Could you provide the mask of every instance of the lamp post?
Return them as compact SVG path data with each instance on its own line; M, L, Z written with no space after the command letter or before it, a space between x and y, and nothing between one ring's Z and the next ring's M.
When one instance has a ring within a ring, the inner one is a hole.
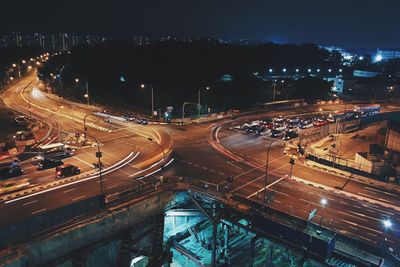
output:
M154 90L153 85L148 85L151 89L151 116L153 119L154 111ZM141 84L141 88L143 88L143 90L146 86L145 84Z
M263 203L264 209L265 211L266 199L266 188L268 180L268 173L269 157L270 151L272 144L278 141L281 141L278 139L276 139L270 143L267 150L266 169L265 167L265 171L264 186L264 192Z
M201 101L201 88L199 88L198 91L198 117L200 117ZM211 87L207 86L205 88L207 91L211 89L209 88Z
M161 146L162 145L156 142L151 138L149 136L148 140L160 147L160 148L162 152L163 157L163 161L162 168L164 168L165 164L165 155L164 148Z
M387 231L392 228L392 221L391 223L390 219L385 219L383 222L383 226L382 239L383 237L382 244L382 252L381 259L383 259L385 254L386 248L385 249L387 239L386 236Z
M320 202L322 206L321 214L320 223L320 227L322 227L323 219L323 214L324 208L328 203L327 199L323 198L322 198Z
M182 126L184 123L184 113L185 115L184 110L185 106L189 104L196 105L199 107L199 104L198 103L188 102L184 102L182 108L182 118L181 122Z
M84 96L87 100L87 106L91 105L90 104L90 98L89 91L88 82L86 79L85 83L86 89L86 94ZM77 77L75 80L76 83L79 83L79 79Z
M105 201L104 189L103 185L102 172L102 165L101 160L102 154L100 150L100 146L96 138L92 136L87 136L93 139L96 143L97 147L96 157L98 160L99 175L100 183L100 194L102 198L101 201L101 208L104 209Z

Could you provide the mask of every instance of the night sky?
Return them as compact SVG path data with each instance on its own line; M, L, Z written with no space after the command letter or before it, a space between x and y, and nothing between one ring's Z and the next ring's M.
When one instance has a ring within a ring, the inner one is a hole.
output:
M326 45L335 45L350 48L400 48L400 42L400 0L295 0L182 0L115 0L111 1L73 0L66 1L30 0L2 0L0 11L0 32L7 32L11 30L30 31L36 30L55 31L71 31L85 33L99 33L116 37L138 35L145 35L155 38L170 35L181 37L213 37L227 39L252 39L270 41L281 43L296 43L309 42Z

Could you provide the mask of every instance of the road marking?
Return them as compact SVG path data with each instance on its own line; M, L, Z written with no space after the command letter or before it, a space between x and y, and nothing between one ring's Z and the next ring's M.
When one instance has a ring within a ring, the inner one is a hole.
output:
M29 205L37 202L37 200L34 200L23 204L23 206Z
M81 199L85 197L85 195L81 195L83 196L77 197L72 199L72 203L73 202L77 200Z
M274 185L278 183L284 179L288 177L285 176L268 185L264 187L252 194L246 197L248 198L248 199L261 192Z
M91 164L81 159L76 156L72 157L83 163L91 167L93 167L93 164Z
M377 189L369 187L370 186L365 186L364 188L369 191L373 191L381 193L388 195L395 196L395 197L399 197L400 195L398 195L387 192Z
M229 161L227 161L227 163L234 167L239 169L241 170L243 169Z
M99 173L97 173L93 174L93 175L83 179L77 180L73 182L64 184L51 188L24 196L3 202L6 204L8 204L38 195L53 191L62 188L70 186L74 184L81 183L90 180L94 179L99 178ZM139 151L133 158L129 158L135 153L131 152L128 156L119 162L114 165L107 168L101 173L104 175L108 174L121 168L128 164L136 158L139 154ZM126 160L129 159L128 161Z
M367 222L367 220L351 214L349 214L345 212L338 210L337 211L337 212L351 217L356 218L363 221Z
M78 188L74 188L70 189L63 191L63 194L76 190Z
M32 212L31 214L33 215L47 210L47 208L42 209L37 211Z
M117 187L119 185L116 184L108 187L107 188L107 189L111 189Z
M379 198L374 198L367 194L361 193L356 193L359 195L369 198L382 201L387 203L391 204L393 203L385 199Z

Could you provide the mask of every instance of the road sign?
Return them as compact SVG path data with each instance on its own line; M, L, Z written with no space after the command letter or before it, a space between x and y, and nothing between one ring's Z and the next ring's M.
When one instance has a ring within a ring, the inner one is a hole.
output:
M311 221L314 216L315 218L316 212L317 214L317 210L315 207L309 214L308 221Z

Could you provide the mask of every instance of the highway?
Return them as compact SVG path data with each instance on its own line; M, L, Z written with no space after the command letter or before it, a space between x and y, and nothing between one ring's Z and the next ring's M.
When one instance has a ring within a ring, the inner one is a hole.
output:
M87 116L88 133L99 140L104 156L102 160L110 172L104 175L104 190L108 195L145 182L154 182L161 176L176 176L189 177L228 186L231 193L262 203L265 194L269 199L268 204L273 208L307 220L309 212L316 208L318 213L311 221L344 234L369 243L380 244L383 239L383 219L390 218L394 225L386 234L388 239L387 243L398 255L400 246L400 211L391 207L400 207L399 193L385 190L380 187L313 169L296 160L292 173L292 180L289 176L290 170L289 157L282 152L283 146L282 142L275 142L271 147L267 184L265 184L265 166L267 155L267 147L276 139L247 135L228 129L233 125L238 125L249 119L293 115L317 112L317 107L304 108L268 112L242 117L234 121L230 119L217 122L189 125L139 125L128 122L113 120L109 123L99 116ZM27 114L31 103L30 111L34 116L48 124L49 136L44 142L57 141L59 131L66 137L83 131L83 116L99 112L99 108L77 104L49 95L39 90L40 84L33 73L9 88L3 95L3 101L12 108ZM0 222L0 227L68 204L98 194L100 190L99 178L88 178L81 179L30 195L0 202L0 211L10 215ZM66 160L81 167L84 172L93 173L92 163L96 161L94 154L97 147L84 147L79 149L74 157ZM27 172L19 178L29 178L32 184L39 184L55 181L54 170L37 172L29 160L23 165ZM158 142L169 151L173 150L174 163L158 173L152 173L159 168L163 158L159 146L149 141L148 136ZM235 177L233 183L229 186L226 181L229 176ZM333 110L343 108L343 106L331 106L325 108ZM321 206L321 198L327 199L328 205ZM308 181L321 186L312 186L299 180ZM147 174L153 174L138 180Z
M399 211L386 206L400 207L400 196L398 192L392 192L373 185L319 171L308 167L297 160L293 168L293 176L322 185L331 189L326 190L287 178L290 172L289 157L282 152L284 142L275 142L270 150L269 172L266 190L266 196L271 199L270 206L276 209L299 217L306 220L313 209L317 208L317 215L311 220L315 223L319 224L359 240L375 244L381 244L383 236L383 219L390 218L393 223L392 229L386 234L388 238L387 244L399 254L400 230L400 220ZM174 138L175 164L162 174L166 176L182 176L196 178L219 184L225 184L229 175L234 177L233 185L230 185L231 193L262 203L265 189L265 167L268 145L276 139L251 135L229 130L233 123L229 120L220 123L196 125L186 127L178 126L170 127L170 135ZM249 116L236 120L234 125L239 125L243 122L261 117L275 117L279 115L300 114L299 109L281 112L269 112L259 116ZM314 106L301 111L306 113L318 111ZM323 207L320 202L324 197L329 203ZM368 201L359 201L356 197L364 198ZM340 108L331 105L332 110ZM373 205L370 201L379 203ZM340 191L334 188L341 187ZM347 195L341 194L344 191Z
M98 140L102 154L101 160L104 165L104 184L103 189L106 194L110 194L154 180L156 177L149 176L145 179L135 179L150 173L159 168L163 158L163 154L159 146L148 140L150 138L164 146L165 153L169 155L172 144L168 134L157 126L143 125L117 121L105 122L103 118L94 116L87 116L88 136L93 136ZM30 106L30 111L33 116L49 125L49 135L42 143L58 142L58 133L62 131L64 137L73 135L77 132L83 133L83 117L87 114L92 114L101 110L98 108L77 104L46 94L38 89L40 85L34 73L32 73L9 88L3 95L3 100L5 104L12 108L28 115ZM11 200L0 202L0 209L8 214L14 214L1 220L0 227L29 217L38 214L96 195L100 193L100 179L95 177L97 172L92 165L98 161L94 154L97 150L96 146L79 147L74 156L63 161L79 166L82 172L82 179L78 179L72 183L64 184L21 197L16 197ZM27 159L22 165L25 171L18 179L28 178L33 186L57 181L54 169L40 171ZM95 178L90 179L91 174Z

